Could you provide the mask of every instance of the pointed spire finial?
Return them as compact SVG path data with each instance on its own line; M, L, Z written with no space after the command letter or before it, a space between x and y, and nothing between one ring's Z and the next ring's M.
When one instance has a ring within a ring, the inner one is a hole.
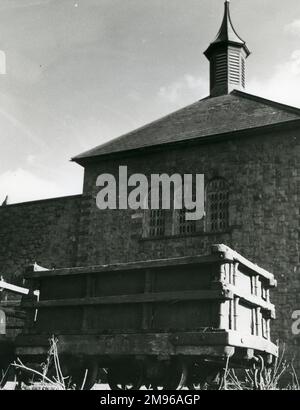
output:
M237 33L233 26L230 13L230 1L226 0L224 5L225 7L223 20L219 31L216 38L212 44L212 45L217 43L226 41L235 43L243 45L246 47L246 43L245 42ZM248 56L250 53L248 49L247 48Z

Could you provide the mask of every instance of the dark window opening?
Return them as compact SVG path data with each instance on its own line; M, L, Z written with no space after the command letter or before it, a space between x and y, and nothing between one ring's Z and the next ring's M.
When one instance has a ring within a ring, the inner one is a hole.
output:
M150 211L149 232L149 236L152 237L163 236L165 233L165 214L164 210L160 209L158 210L152 210Z
M208 184L206 194L206 215L207 219L206 224L206 228L208 232L222 232L227 230L229 226L229 191L227 182L223 179L219 178L213 180Z

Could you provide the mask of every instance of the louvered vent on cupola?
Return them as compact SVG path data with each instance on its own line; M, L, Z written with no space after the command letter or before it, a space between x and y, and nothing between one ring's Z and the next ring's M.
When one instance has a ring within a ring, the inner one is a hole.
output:
M222 53L224 54L217 55L215 59L215 64L213 76L214 80L214 86L222 85L227 82L228 59L226 53Z
M239 49L235 49L230 47L227 52L220 53L214 56L211 61L211 71L210 75L211 81L211 96L227 93L235 89L245 89L245 60Z
M231 84L235 84L240 85L241 81L242 73L241 74L242 68L242 66L240 52L236 50L229 48L228 65L228 71L229 81Z

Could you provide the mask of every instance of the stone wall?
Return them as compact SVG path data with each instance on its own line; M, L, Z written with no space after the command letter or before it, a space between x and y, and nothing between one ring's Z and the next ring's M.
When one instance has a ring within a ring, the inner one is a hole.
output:
M81 200L82 196L72 196L68 197L37 201L0 207L0 275L3 275L6 280L10 280L18 283L25 266L36 262L40 265L50 268L57 267L67 267L76 265L77 243Z

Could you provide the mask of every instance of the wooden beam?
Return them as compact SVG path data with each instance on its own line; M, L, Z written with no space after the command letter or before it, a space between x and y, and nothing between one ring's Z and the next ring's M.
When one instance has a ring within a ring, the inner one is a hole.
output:
M200 290L198 291L168 292L156 293L149 293L129 295L108 296L104 297L97 297L77 299L48 300L36 302L24 300L22 303L22 307L27 308L40 308L59 307L78 306L101 305L124 304L150 303L178 301L203 300L228 300L234 298L231 292L227 290Z
M124 263L120 263L105 265L67 268L44 271L27 271L25 274L25 278L40 278L62 276L68 276L94 274L109 272L140 270L169 267L175 266L198 265L200 270L202 264L222 264L226 262L239 263L247 268L254 273L268 280L270 287L275 287L277 284L273 274L253 263L248 260L230 248L225 245L213 245L212 248L211 255L203 256L204 255L153 260Z
M37 290L32 290L28 288L17 286L6 282L0 279L0 291L7 291L16 294L26 296L31 296L38 297L39 293L39 291Z
M158 268L191 265L197 265L215 263L221 263L222 261L214 255L203 256L199 255L197 256L163 259L143 261L124 263L119 263L107 265L103 265L82 267L78 267L58 269L40 272L28 272L23 276L26 278L39 278L61 276L95 274L107 272L129 271L136 270L143 270L153 268Z
M28 295L30 292L30 290L26 288L14 285L6 282L2 280L0 280L0 290L3 290L12 292L18 294L24 295Z
M226 332L218 331L207 331L170 333L136 333L130 334L122 333L114 335L110 334L82 335L74 334L58 336L59 341L58 345L59 353L66 353L92 355L170 355L182 354L199 356L206 355L209 350L215 349L219 352L234 352L234 347L244 348L246 354L248 349L253 349L256 354L270 354L274 356L278 355L278 347L265 339L255 336L242 335L238 332L232 331ZM31 355L48 353L49 345L49 335L19 335L16 341L16 355Z

